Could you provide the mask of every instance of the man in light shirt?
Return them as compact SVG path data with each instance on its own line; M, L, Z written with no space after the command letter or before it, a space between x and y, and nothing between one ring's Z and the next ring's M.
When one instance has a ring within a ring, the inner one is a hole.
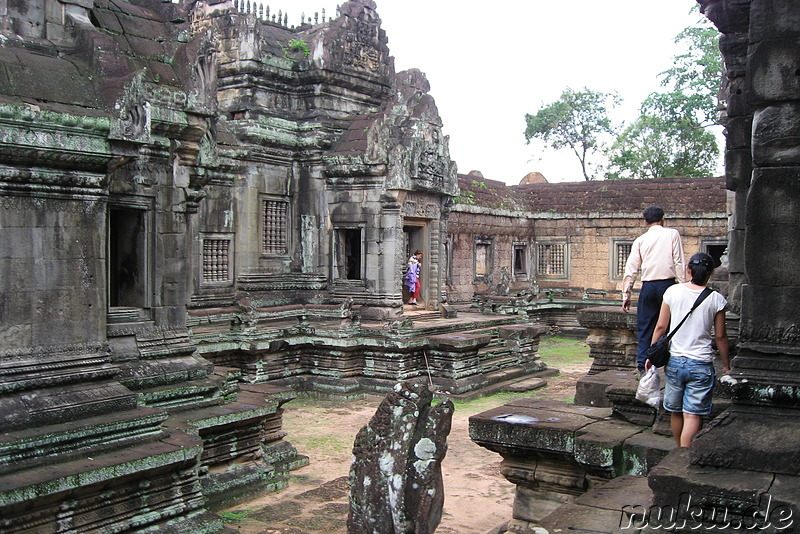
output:
M624 312L629 313L631 304L631 292L637 276L641 270L642 285L637 306L637 332L638 340L637 371L643 372L646 358L644 353L651 343L653 333L658 317L664 293L668 287L679 281L683 281L685 276L685 263L682 242L677 230L664 227L664 210L658 206L649 206L642 214L649 229L634 241L630 255L626 263L622 291L622 307Z

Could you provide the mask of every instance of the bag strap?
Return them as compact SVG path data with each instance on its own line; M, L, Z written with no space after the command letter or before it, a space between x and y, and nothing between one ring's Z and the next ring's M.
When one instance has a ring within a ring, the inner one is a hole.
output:
M677 326L667 335L667 340L669 341L677 331L681 327L691 314L714 290L707 287L706 286L697 298L692 307Z

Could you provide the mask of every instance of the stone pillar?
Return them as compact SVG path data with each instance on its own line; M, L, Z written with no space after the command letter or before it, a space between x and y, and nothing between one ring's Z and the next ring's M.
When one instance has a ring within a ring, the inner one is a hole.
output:
M588 374L592 375L609 370L621 371L634 370L636 365L637 346L636 325L636 310L634 309L629 313L624 313L619 306L601 306L579 310L577 315L579 324L588 330L589 334L586 341L590 348L590 356L593 362Z
M635 390L635 366L637 350L636 319L635 309L628 313L623 312L619 306L598 306L578 311L578 323L589 331L586 342L590 347L590 357L594 359L588 374L576 382L575 405L606 407L613 405L608 394L610 386L615 393L614 398L619 398L622 391ZM647 413L652 424L652 410L634 400L631 394L626 404L635 407L633 411Z
M735 149L728 149L731 184L736 187L738 199L745 199L744 211L737 205L737 216L744 219L744 237L743 256L747 282L741 286L742 301L739 352L734 360L731 384L734 402L724 424L700 437L691 455L694 463L770 471L779 467L800 474L796 462L786 462L792 440L773 439L777 434L800 431L800 417L796 410L800 405L800 282L795 267L800 259L800 242L796 239L800 220L800 153L796 141L800 131L800 85L797 78L800 43L800 5L790 2L752 1L748 13L742 2L729 1L708 6L707 14L727 36L725 40L738 43L730 60L736 73L740 73L742 56L747 51L744 80L730 87L729 110L752 106L755 110L752 121L752 177L748 182L743 168L731 168L731 154ZM752 440L753 428L763 428L772 438L768 440ZM747 103L736 106L743 93ZM745 424L750 429L741 433Z
M800 469L797 459L797 438L800 428L800 279L795 271L800 257L800 243L797 238L800 221L800 150L796 141L800 133L800 4L793 1L752 0L699 0L706 14L725 36L722 44L729 71L735 74L728 89L728 109L730 118L739 117L737 128L730 129L727 159L730 185L737 193L732 269L743 261L745 280L741 287L741 320L739 352L733 360L731 376L722 380L732 391L732 407L696 438L689 451L678 450L653 470L649 480L657 505L676 504L680 493L690 493L702 509L724 505L729 519L753 520L751 512L768 495L773 510L782 507L798 518L800 501L797 491ZM747 106L754 109L751 131L752 176L746 170L747 157L730 144L732 133L746 144Z

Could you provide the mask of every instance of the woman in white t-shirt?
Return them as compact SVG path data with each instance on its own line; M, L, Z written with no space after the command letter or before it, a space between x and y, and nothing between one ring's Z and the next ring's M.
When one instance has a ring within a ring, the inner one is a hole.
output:
M693 437L701 428L702 416L710 414L712 409L712 390L716 379L713 365L712 332L723 363L723 372L729 372L729 347L725 325L725 309L728 301L715 290L695 309L670 341L670 358L665 369L666 379L663 404L665 409L671 413L671 430L678 446L688 447ZM670 331L685 317L706 285L714 269L714 260L709 254L697 253L692 256L687 265L688 282L674 285L665 291L658 321L651 339L653 343Z

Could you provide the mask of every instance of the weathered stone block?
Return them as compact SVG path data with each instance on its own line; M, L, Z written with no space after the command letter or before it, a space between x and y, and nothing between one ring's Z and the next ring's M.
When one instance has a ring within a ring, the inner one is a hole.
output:
M622 460L622 445L624 441L642 431L643 427L633 425L618 421L609 420L596 422L576 431L576 441L574 455L575 459L587 468L591 473L603 475L609 478L621 474Z
M752 129L752 116L744 116L732 117L728 119L725 126L726 130L726 150L731 150L751 147Z
M722 53L728 78L736 78L743 77L746 73L746 64L748 41L746 32L739 34L724 34L720 36L720 50Z
M800 14L792 0L753 1L749 7L750 31L750 40L757 41L780 38L795 37L800 33Z
M609 370L587 375L579 379L576 384L576 392L574 401L576 405L600 407L610 407L612 404L606 394L608 387L621 381L628 382L635 381L635 377L632 371L617 371Z
M796 229L800 221L800 205L791 202L785 203L774 202L777 198L792 199L800 198L800 167L782 167L778 168L759 168L754 173L754 180L747 198L746 219L747 228L746 233L747 253L745 266L751 283L757 285L796 286L796 277L786 258L800 258L800 242L796 238Z
M751 150L747 147L745 148L726 150L725 157L725 163L726 187L730 190L734 191L745 190L749 187L753 168Z
M608 410L570 406L562 403L522 399L471 417L470 422L470 436L473 441L491 450L500 450L508 452L516 450L529 452L535 450L552 451L573 454L575 444L575 432L589 424L608 415Z
M441 518L444 496L441 463L446 453L446 439L450 429L453 406L449 399L431 407L432 394L423 383L401 383L385 398L368 425L359 430L353 449L354 460L350 471L350 512L348 516L348 532L353 534L379 532L402 534L406 532L433 534Z
M768 101L783 101L800 99L800 80L796 73L798 66L797 59L800 55L800 38L789 38L752 43L748 59L749 69L747 78L749 85L749 98L752 103Z
M701 467L719 467L746 470L759 477L774 473L781 473L795 477L800 475L800 452L794 445L793 437L800 431L800 418L798 414L766 410L737 408L730 409L719 417L702 433L697 436L692 444L690 456L691 464Z
M800 164L800 110L800 103L793 102L775 104L758 110L754 115L752 136L753 150L753 165L760 166L775 167Z

